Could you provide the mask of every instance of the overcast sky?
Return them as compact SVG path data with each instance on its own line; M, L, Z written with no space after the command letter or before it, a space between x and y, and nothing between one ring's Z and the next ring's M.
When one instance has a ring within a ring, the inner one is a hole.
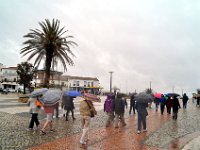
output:
M76 56L74 59L75 66L71 67L69 65L68 70L65 74L71 75L97 77L100 81L100 85L104 87L105 90L109 90L109 80L110 78L109 71L113 71L113 85L119 87L124 92L141 91L149 87L151 81L154 91L161 92L172 92L172 88L176 92L181 94L182 90L187 93L196 92L196 88L200 88L200 30L200 1L196 0L124 0L44 0L0 0L0 62L7 66L15 66L26 59L21 57L19 53L21 48L23 47L22 42L26 40L22 37L31 29L41 28L37 23L45 20L43 19L59 19L61 23L61 27L65 25L65 29L70 31L66 34L75 36L73 40L80 46L72 49Z

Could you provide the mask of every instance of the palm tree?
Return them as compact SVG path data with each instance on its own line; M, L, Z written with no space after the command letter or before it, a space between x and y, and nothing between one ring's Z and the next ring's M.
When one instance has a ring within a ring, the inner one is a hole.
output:
M29 54L28 61L32 59L33 58L35 58L34 66L39 66L39 65L43 59L45 62L44 67L45 65L45 72L44 87L48 87L49 83L50 73L51 67L54 67L53 63L54 63L53 59L57 59L57 60L62 63L65 72L67 68L66 64L73 65L74 65L74 63L72 59L71 59L69 55L75 57L75 56L71 50L70 46L74 47L78 45L73 41L67 39L72 38L74 37L72 36L62 36L69 30L65 31L64 32L64 27L60 28L60 24L59 20L55 19L52 20L52 24L48 19L45 19L45 21L39 23L41 30L37 29L33 30L34 29L30 29L31 32L25 35L24 34L24 38L29 38L22 44L26 45L25 47L21 49L20 54L23 54L23 56Z

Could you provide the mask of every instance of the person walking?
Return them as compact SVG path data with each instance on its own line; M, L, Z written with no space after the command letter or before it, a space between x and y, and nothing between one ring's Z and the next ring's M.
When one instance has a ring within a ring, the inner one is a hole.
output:
M75 110L73 99L74 97L69 96L67 95L63 95L62 100L62 104L65 111L66 109L66 116L65 114L66 120L67 122L68 120L68 116L70 111L72 115L72 119L75 120L76 118L74 116L74 108Z
M170 114L171 114L172 101L172 97L171 99L168 95L167 98L167 99L165 103L166 103L167 113Z
M188 100L190 99L188 97L185 92L183 95L182 101L183 103L183 108L186 109Z
M114 110L113 112L114 108L114 104L112 103L114 103L114 99L112 94L108 94L107 97L107 98L104 103L104 112L106 112L108 117L106 123L106 127L109 127L112 123L114 119Z
M38 114L41 108L41 103L38 99L38 97L34 98L29 98L29 102L28 100L30 107L31 119L30 121L28 130L31 130L29 131L33 130L34 124L35 122L36 126L36 128L37 130L40 123L38 119Z
M180 104L178 99L175 95L172 100L173 116L173 120L177 120L178 115L178 111L181 107L180 106Z
M55 113L55 117L58 118L59 118L59 103L60 102L56 103L54 107L55 107L55 111L54 109Z
M157 112L158 111L159 103L160 102L159 98L155 97L154 100L156 111Z
M56 104L51 106L47 105L43 105L44 110L47 116L46 121L43 126L44 127L40 130L40 134L43 135L47 134L46 133L45 130L49 125L50 132L54 132L55 130L53 128L53 115L55 107L55 105L58 105Z
M141 133L141 129L143 125L143 131L146 132L147 131L146 124L146 117L148 114L147 110L148 104L149 103L140 103L136 102L136 108L138 115L138 122L137 133L140 134Z
M126 103L125 100L122 99L122 95L121 93L117 93L117 97L114 101L114 108L115 116L114 127L117 128L119 127L119 120L123 127L124 126L126 125L124 118L125 104Z
M81 117L82 130L83 130L80 140L80 148L86 148L87 144L86 146L88 139L88 135L89 129L91 118L95 116L97 113L92 102L93 101L87 100L88 99L84 98L85 99L80 102L80 110L79 108Z
M132 109L134 114L135 114L135 97L133 93L130 98L130 107L129 114L131 114Z
M196 106L200 107L200 95L198 94L197 98L197 102Z
M166 99L165 100L163 93L160 99L160 106L161 114L163 115L165 107L165 103Z

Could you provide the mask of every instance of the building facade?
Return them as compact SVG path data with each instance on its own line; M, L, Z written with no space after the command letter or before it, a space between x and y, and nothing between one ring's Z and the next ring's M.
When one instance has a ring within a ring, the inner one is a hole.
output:
M88 77L74 76L65 75L61 76L61 84L62 86L67 88L67 89L80 91L82 90L86 91L90 93L97 94L99 94L100 87L99 84L99 80L95 77Z
M18 77L17 73L16 70L17 72L17 67L2 67L0 71L1 81L1 85L0 85L2 89L9 89L10 91L14 91L18 89L19 88L19 84L17 83Z
M56 87L57 86L67 90L75 90L82 91L82 90L95 94L99 94L100 87L99 84L99 80L95 77L83 77L79 76L61 75L64 73L57 71L51 71L50 76L50 80L49 82L50 86ZM0 65L0 76L1 82L0 87L3 89L8 89L13 91L15 90L16 92L19 88L23 90L23 86L21 86L17 83L18 77L16 70L17 72L17 67L4 67ZM45 74L45 70L43 69L38 69L40 70L36 70L34 75L32 83L32 87L42 87L44 82Z
M99 80L95 77L84 77L78 76L62 75L62 72L55 71L51 71L50 79L49 84L50 82L50 86L57 86L62 88L65 90L75 90L80 91L84 90L90 92L88 93L98 94L99 92L100 87L99 84ZM40 87L43 85L45 74L45 70L37 70L37 71L35 74L32 84L36 86L34 87Z
M39 87L43 86L45 75L45 70L43 69L38 69L40 70L36 70L34 76L32 83L33 86L35 87ZM60 83L61 75L64 73L57 71L51 71L50 74L50 78L49 82L50 86L59 85L60 85L61 81Z

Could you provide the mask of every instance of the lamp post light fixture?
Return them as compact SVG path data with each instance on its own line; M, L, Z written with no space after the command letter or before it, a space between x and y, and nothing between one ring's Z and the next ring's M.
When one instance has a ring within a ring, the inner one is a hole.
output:
M110 73L110 93L112 93L112 77L113 71L108 72Z

